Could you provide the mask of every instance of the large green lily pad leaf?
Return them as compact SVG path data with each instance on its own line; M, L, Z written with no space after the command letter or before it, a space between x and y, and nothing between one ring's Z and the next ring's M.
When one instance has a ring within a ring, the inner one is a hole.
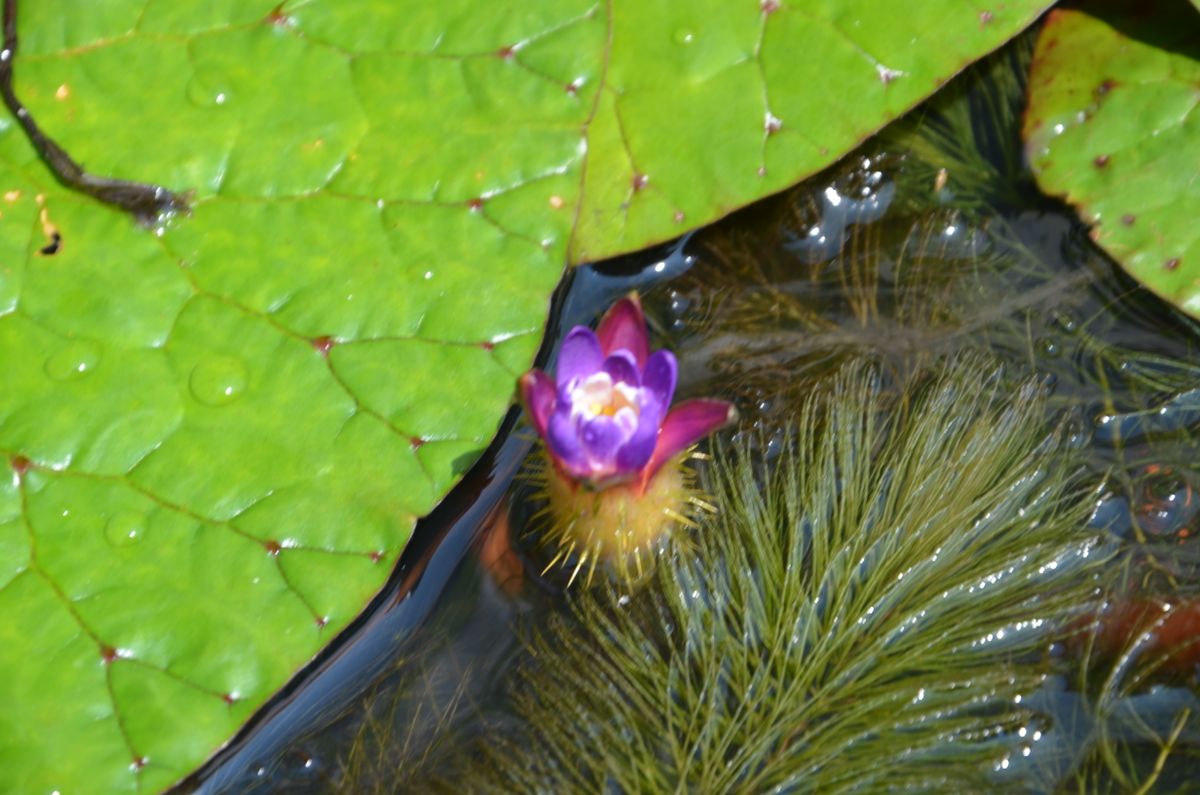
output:
M1045 0L934 0L891 11L874 2L678 2L331 0L108 0L23 3L15 87L41 125L91 171L193 190L192 211L153 231L56 183L11 117L0 122L0 452L12 467L0 496L0 791L121 793L158 791L192 771L364 607L385 580L417 518L429 512L489 441L509 404L515 375L529 366L540 341L551 292L568 263L627 251L676 235L822 168L1034 19Z
M1200 15L1184 0L1106 0L1052 11L1037 41L1030 80L1029 105L1024 127L1028 155L1042 189L1076 205L1084 219L1093 225L1093 236L1128 272L1158 295L1200 318L1200 171L1200 116L1193 112L1200 103Z

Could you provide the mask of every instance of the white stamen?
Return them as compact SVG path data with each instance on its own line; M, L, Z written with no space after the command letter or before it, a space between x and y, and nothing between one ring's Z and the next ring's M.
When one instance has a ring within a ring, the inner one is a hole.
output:
M616 411L613 416L617 424L621 429L626 440L632 435L637 428L639 416L635 409L631 406L625 406Z
M625 401L633 406L637 406L637 398L639 390L624 382L618 382L614 385L614 389Z
M571 400L573 411L583 412L589 418L601 413L612 403L613 393L613 385L611 377L606 373L602 371L590 375L576 386L571 393Z
M625 382L614 382L608 373L602 371L593 374L576 383L570 391L572 414L589 419L602 414L617 417L623 426L632 423L629 427L635 426L639 415L638 404L639 389Z

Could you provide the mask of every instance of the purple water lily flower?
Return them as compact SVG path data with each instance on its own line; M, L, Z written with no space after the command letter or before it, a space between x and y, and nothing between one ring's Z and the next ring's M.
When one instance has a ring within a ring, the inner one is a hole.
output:
M644 315L636 293L616 302L603 317L596 332L578 325L568 333L561 347L555 379L535 368L520 379L520 395L536 430L544 440L553 462L560 474L598 489L620 483L635 482L642 490L663 464L697 441L732 420L736 414L731 403L708 399L689 400L671 408L677 377L677 360L669 350L650 352Z

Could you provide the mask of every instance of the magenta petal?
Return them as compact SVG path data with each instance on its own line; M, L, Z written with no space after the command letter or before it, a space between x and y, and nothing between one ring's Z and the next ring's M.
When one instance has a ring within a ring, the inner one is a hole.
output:
M680 404L671 409L663 423L653 452L642 473L642 484L647 483L664 463L707 435L736 419L737 413L733 405L725 401L709 399L694 399Z
M545 373L540 370L534 369L522 376L519 382L520 398L536 430L541 437L546 437L548 419L556 404L556 391L554 383Z
M594 332L583 326L576 326L566 335L559 351L556 369L556 382L559 387L569 385L573 380L586 378L600 370L604 360L600 344Z
M650 356L646 362L641 381L641 385L653 393L659 402L664 408L670 405L675 390L677 379L677 362L675 356L669 350L659 350Z
M596 333L602 351L607 355L619 350L626 350L632 353L639 371L644 367L649 353L649 346L644 315L638 296L634 293L619 300L607 311L601 320Z

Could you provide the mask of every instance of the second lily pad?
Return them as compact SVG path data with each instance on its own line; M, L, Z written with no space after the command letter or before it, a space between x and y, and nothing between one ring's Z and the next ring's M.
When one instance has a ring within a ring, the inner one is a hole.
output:
M1027 152L1042 189L1077 206L1084 219L1093 225L1093 239L1148 288L1192 315L1200 317L1200 208L1200 116L1194 112L1200 100L1200 17L1185 0L1160 0L1150 4L1129 0L1107 0L1080 7L1052 10L1037 43L1030 77L1029 106L1024 127Z

